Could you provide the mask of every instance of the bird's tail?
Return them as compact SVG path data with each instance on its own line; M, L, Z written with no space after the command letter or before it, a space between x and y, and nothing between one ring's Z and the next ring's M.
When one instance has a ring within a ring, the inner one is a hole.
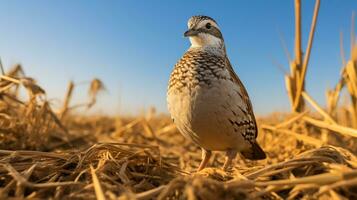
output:
M266 158L266 154L256 141L252 142L251 143L251 147L247 150L241 152L242 155L246 158L252 160L261 160Z

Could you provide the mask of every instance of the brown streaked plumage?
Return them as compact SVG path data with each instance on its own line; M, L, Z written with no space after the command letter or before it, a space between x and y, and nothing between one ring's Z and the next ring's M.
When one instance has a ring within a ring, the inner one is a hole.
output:
M168 107L175 124L181 133L202 148L202 162L197 170L202 170L208 162L211 155L211 151L225 151L227 158L223 168L226 170L239 151L246 158L254 160L263 159L267 157L256 141L258 131L253 109L247 92L244 86L234 71L226 54L225 46L223 37L216 21L209 17L205 16L192 16L188 23L189 30L185 32L185 36L190 38L191 46L175 66L170 78L167 95Z

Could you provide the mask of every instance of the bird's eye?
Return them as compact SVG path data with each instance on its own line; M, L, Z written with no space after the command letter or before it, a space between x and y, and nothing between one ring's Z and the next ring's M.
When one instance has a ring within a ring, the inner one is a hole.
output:
M206 26L207 29L210 29L211 27L211 23L207 23Z

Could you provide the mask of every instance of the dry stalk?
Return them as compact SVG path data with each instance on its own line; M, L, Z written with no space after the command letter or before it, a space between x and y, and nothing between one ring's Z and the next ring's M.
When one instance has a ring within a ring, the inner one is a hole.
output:
M157 196L164 190L165 190L167 186L166 185L162 185L162 186L155 188L151 190L146 191L138 194L136 194L136 199L139 200L148 200L152 199Z
M308 114L309 111L307 110L303 112L298 114L298 115L295 116L279 124L275 125L276 128L280 128L287 127L299 120L303 118L301 117L303 117Z
M307 122L312 124L318 127L330 130L335 132L338 133L348 136L357 137L357 130L352 128L346 127L336 124L331 124L324 121L317 120L310 117L305 116L303 119Z
M295 59L290 65L291 74L285 77L287 92L288 90L288 95L292 106L292 110L300 112L303 111L305 106L301 94L304 90L305 86L305 78L306 74L312 47L314 36L317 20L320 4L320 0L316 0L315 8L310 31L308 43L306 51L306 54L303 58L301 47L301 0L295 0Z
M0 67L2 75L5 75L5 71L3 66L1 58L0 59Z
M302 95L306 101L308 101L316 110L317 111L323 116L326 121L333 124L337 124L328 113L325 112L317 103L317 102L312 99L306 92L302 92Z
M74 87L74 85L73 81L71 81L68 83L66 95L64 99L64 102L62 108L59 113L59 118L62 119L63 119L68 111L69 105L72 95Z
M323 144L324 143L319 140L311 137L307 135L303 135L298 133L296 133L292 131L284 129L279 129L273 126L266 125L262 125L262 128L268 130L273 131L275 133L288 134L286 135L292 136L299 140L301 140L308 144L310 144L316 147L319 147L323 145Z
M95 170L92 165L90 167L91 171L92 179L96 195L96 199L99 200L104 200L106 199L102 188L99 180L96 174Z

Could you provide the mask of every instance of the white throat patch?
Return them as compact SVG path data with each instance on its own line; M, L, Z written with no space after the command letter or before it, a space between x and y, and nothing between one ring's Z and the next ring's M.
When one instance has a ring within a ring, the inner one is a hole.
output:
M199 33L199 35L197 36L193 36L189 37L191 43L191 47L205 47L222 48L223 46L223 41L220 39L216 37L206 33Z

